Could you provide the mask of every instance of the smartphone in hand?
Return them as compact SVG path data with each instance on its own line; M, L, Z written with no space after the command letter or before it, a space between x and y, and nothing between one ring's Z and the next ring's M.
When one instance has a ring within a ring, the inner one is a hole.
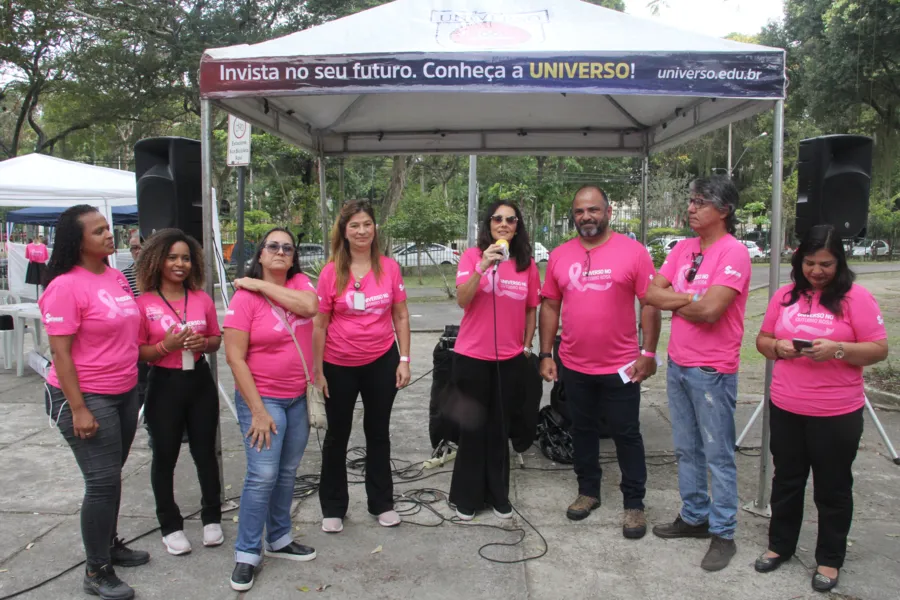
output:
M794 349L798 352L800 352L804 349L808 348L812 348L813 344L811 340L800 339L795 337L792 341Z

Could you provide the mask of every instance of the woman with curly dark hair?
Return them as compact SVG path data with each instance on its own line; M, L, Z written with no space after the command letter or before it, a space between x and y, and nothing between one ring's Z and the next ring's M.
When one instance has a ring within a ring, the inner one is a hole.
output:
M756 341L758 351L775 363L770 392L770 446L775 469L773 478L768 550L755 561L757 572L771 572L794 555L803 521L805 488L811 470L815 481L814 498L818 513L817 568L810 583L815 591L826 592L835 587L844 561L853 512L852 469L863 430L864 390L862 368L886 359L888 352L886 329L876 299L863 287L854 283L855 276L847 264L841 239L830 224L813 227L792 257L792 283L774 292Z
M90 205L78 205L65 210L57 221L55 247L48 266L48 285L39 303L49 340L53 360L46 386L47 411L72 449L85 481L85 493L81 510L81 529L87 559L83 585L85 592L112 600L125 600L134 597L134 590L116 576L113 566L137 566L149 562L149 553L129 549L115 536L121 496L121 473L135 435L138 414L137 381L139 311L123 273L108 267L107 257L115 251L112 232L106 218Z
M219 409L217 389L204 354L218 351L221 339L214 301L203 290L203 250L195 239L178 229L161 229L147 240L138 259L136 277L141 294L137 300L141 313L140 360L151 363L145 406L145 419L153 440L151 480L163 542L171 555L188 554L192 548L183 530L184 521L174 497L173 479L184 431L187 430L190 450L200 482L204 546L218 546L224 542L221 523L220 479L215 449Z

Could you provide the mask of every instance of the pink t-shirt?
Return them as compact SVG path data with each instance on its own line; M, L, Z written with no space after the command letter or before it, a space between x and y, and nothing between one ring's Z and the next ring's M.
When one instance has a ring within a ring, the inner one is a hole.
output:
M559 353L562 363L568 368L588 375L613 374L639 356L635 297L643 298L655 272L650 256L641 244L623 235L613 232L609 240L600 246L587 251L578 237L554 249L550 256L542 292L544 298L562 300L561 314L562 338Z
M136 301L140 309L142 318L139 339L140 345L155 345L163 340L170 326L176 325L176 332L181 332L182 314L185 304L184 298L176 300L168 299L170 307L156 293L148 292L138 297ZM206 336L217 336L221 335L218 323L215 305L212 299L203 291L189 291L187 297L187 317L185 325L191 328L196 333ZM181 351L174 351L152 364L171 369L182 369ZM194 352L194 360L199 360L203 352Z
M391 258L381 257L382 274L378 282L371 271L361 279L359 290L355 289L352 277L348 279L348 284L341 294L336 293L336 276L334 263L330 262L322 269L318 282L319 312L332 314L327 332L324 355L324 361L341 366L361 366L372 362L387 352L394 343L394 336L392 316L392 305L406 301L407 297L399 265ZM353 308L354 295L357 291L365 294L365 310L357 310Z
M876 300L867 289L855 284L844 298L840 318L819 304L820 292L816 292L810 297L802 295L795 304L786 307L781 305L790 298L793 283L779 289L771 299L760 331L772 334L778 339L791 340L795 338L808 340L821 339L854 343L884 340L887 336L883 318ZM863 368L841 360L818 362L803 356L795 359L775 361L771 391L772 401L782 409L798 414L810 416L836 416L855 411L864 405Z
M127 392L137 385L138 337L140 314L125 276L117 270L108 267L103 274L95 274L77 265L70 271L53 279L39 300L43 323L49 336L73 336L71 353L82 392L113 395ZM53 364L48 375L48 382L58 388L60 384Z
M37 244L33 243L27 245L25 251L26 259L33 262L46 263L49 257L47 247L43 244Z
M249 332L249 339L246 360L260 396L281 399L293 398L304 394L307 382L299 355L290 335L279 315L285 316L301 347L310 375L314 366L312 348L313 318L302 318L282 308L273 299L274 309L262 294L239 289L234 295L226 312L223 327ZM286 287L295 290L315 293L315 289L305 274L299 273L286 282Z
M499 263L496 274L492 266L483 275L476 293L465 309L454 351L465 356L482 360L508 360L522 353L524 348L525 316L526 308L536 308L539 303L540 279L539 272L533 260L525 271L517 272L514 259ZM470 248L464 252L459 262L456 280L457 286L463 285L472 277L478 277L475 268L482 258L483 252L477 248ZM496 313L496 353L495 348L495 309ZM496 296L496 310L492 296Z
M696 255L700 253L700 238L690 238L677 243L668 256L659 273L668 280L676 292L705 293L711 286L724 286L737 291L737 296L715 323L693 323L673 313L667 356L681 367L711 367L722 373L736 373L739 367L741 346L744 330L744 318L751 275L751 264L748 248L728 233L703 251L703 260L692 283L687 281L687 276Z

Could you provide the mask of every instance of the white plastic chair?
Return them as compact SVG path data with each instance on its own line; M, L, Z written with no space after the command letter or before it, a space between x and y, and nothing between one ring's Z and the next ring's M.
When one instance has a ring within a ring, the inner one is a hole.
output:
M13 358L14 330L5 330L0 332L0 346L2 344L4 360L4 366L7 370L12 368ZM15 304L20 303L20 298L16 295L8 291L0 290L0 304Z

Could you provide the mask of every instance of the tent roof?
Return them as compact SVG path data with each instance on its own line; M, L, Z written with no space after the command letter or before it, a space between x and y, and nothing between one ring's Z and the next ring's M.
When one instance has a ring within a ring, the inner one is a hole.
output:
M63 207L33 207L7 212L5 219L9 223L32 224L48 226L54 226L64 209ZM136 204L129 206L116 206L111 209L114 225L134 225L138 223L138 208Z
M784 50L703 36L575 0L398 0L313 28L261 43L208 50L201 60L201 94L229 112L312 151L332 155L427 153L511 153L640 155L647 151L661 150L771 107L772 101L785 97Z
M0 206L36 206L65 207L81 204L119 206L136 204L136 185L134 173L69 161L40 154L29 154L0 162Z

